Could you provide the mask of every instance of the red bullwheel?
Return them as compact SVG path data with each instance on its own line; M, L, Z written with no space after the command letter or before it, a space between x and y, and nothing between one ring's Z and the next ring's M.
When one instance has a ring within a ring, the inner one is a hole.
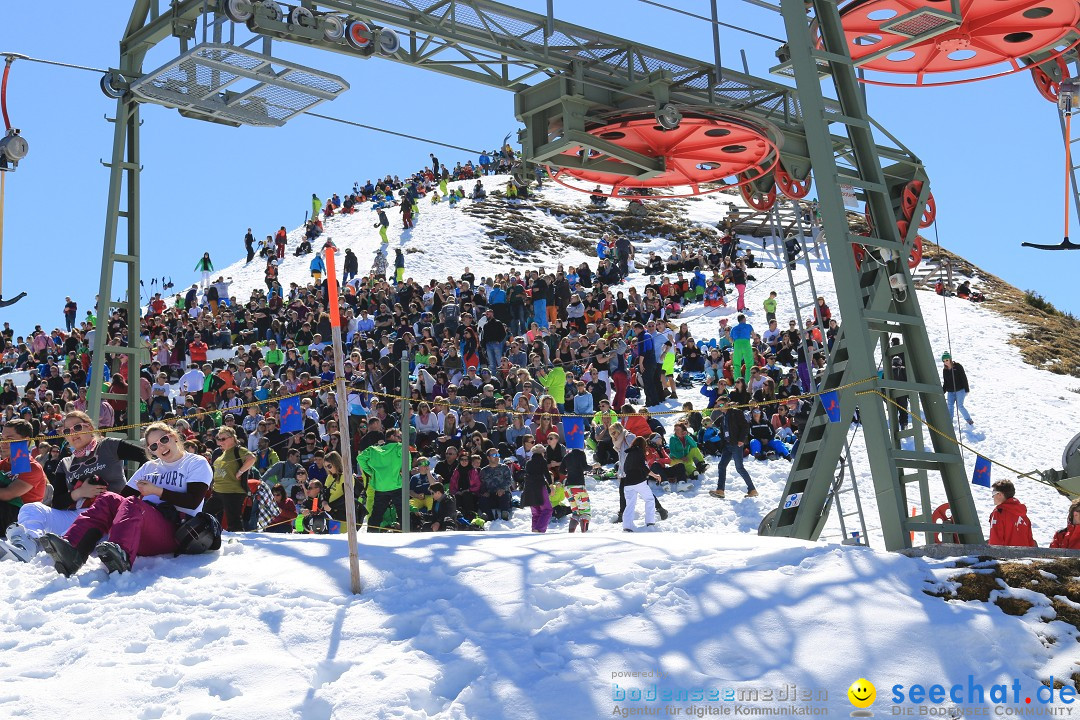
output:
M804 198L808 195L811 185L811 179L809 175L802 181L796 180L784 170L784 168L778 165L774 172L774 177L776 185L783 194L789 198L797 200Z
M740 192L745 202L752 208L759 211L766 211L771 210L775 203L777 195L776 194L776 185L767 193L755 190L750 187L749 183L740 185Z
M772 171L778 160L777 145L769 130L749 120L733 116L684 116L677 129L667 130L658 125L653 114L638 114L622 117L591 128L587 132L599 139L645 156L664 160L664 170L655 176L642 178L631 176L634 168L628 165L626 174L609 169L569 167L553 168L553 179L573 189L593 193L595 185L611 186L608 196L617 197L628 188L690 188L680 196L703 194L721 189L725 180L755 170L758 176ZM595 150L588 150L588 160L623 165L622 161ZM583 160L587 150L580 146L562 153L578 161ZM590 184L582 187L568 183L571 178Z
M856 243L852 243L852 247L855 263L857 270L861 270L861 265L866 257L866 251L864 246Z
M1033 66L1031 69L1032 76L1037 88L1042 96L1046 99L1056 104L1058 100L1059 87L1060 83L1054 80L1039 66ZM1060 71L1062 80L1070 78L1068 67L1062 58L1058 57L1055 62Z
M907 81L882 81L871 76L863 81L874 84L910 87L968 82L1014 73L1028 68L1019 59L1039 53L1050 53L1046 60L1060 57L1080 42L1080 0L960 0L960 24L914 44L870 59L861 65L865 71L909 76ZM942 26L949 21L935 11L950 12L949 3L941 0L849 0L841 8L842 23L852 57L857 61L910 40L911 36Z
M917 234L909 251L908 262L908 267L913 270L920 264L923 252L923 238ZM906 220L897 220L897 226L902 242L906 237L910 226Z
M922 192L922 181L911 181L904 188L901 201L903 213L905 218L910 221L920 193ZM922 218L919 223L919 228L926 228L933 224L936 218L936 203L932 193L930 193L925 206Z

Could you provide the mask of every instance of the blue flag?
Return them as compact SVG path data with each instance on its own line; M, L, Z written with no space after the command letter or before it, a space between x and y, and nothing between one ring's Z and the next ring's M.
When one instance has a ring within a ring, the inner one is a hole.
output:
M580 417L565 417L563 420L563 433L567 449L585 449L585 432L584 419Z
M841 418L840 413L840 409L837 391L830 391L820 394L820 400L826 412L830 422L839 422Z
M990 479L991 473L991 462L986 458L982 456L977 456L972 479L972 484L989 488L991 485Z
M17 441L10 444L9 448L11 460L11 474L29 473L31 469L30 456L28 441Z
M280 422L281 432L300 432L303 428L303 420L301 412L301 405L299 397L292 397L279 401Z

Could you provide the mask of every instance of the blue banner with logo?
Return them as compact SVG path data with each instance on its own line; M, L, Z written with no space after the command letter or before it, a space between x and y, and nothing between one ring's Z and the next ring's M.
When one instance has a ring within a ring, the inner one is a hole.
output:
M841 418L840 415L840 409L837 391L830 391L821 394L820 399L830 422L839 422Z
M567 449L585 449L585 430L584 419L580 417L565 417L563 420L563 435Z
M28 441L19 441L11 443L9 447L11 460L11 470L12 474L20 474L30 472L31 468L29 447Z
M303 420L301 412L301 405L299 397L292 397L279 401L280 423L281 431L286 433L295 432L300 432L303 428Z
M972 484L975 485L989 488L991 485L990 479L991 475L991 462L986 458L981 456L977 456L972 478Z

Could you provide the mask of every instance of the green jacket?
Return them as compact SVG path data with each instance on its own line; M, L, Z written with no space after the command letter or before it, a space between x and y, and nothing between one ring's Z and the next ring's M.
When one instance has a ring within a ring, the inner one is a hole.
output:
M591 422L595 425L600 425L602 422L602 417L604 413L602 411L595 413ZM619 420L618 416L615 410L608 410L607 415L609 416L612 423L618 422Z
M264 358L267 364L273 366L281 366L284 362L284 353L280 348L272 350L267 350L264 356Z
M389 443L384 445L372 446L366 449L357 456L357 461L360 468L369 479L369 484L377 492L401 490L401 459L402 447L401 443Z
M538 378L538 382L543 386L552 397L557 404L561 405L565 403L566 375L565 370L559 365L548 370L546 374Z
M776 298L768 297L763 302L763 306L766 312L775 313L778 305Z
M685 442L680 441L677 435L672 433L668 443L668 448L670 456L672 460L682 460L689 457L691 451L697 447L696 441L688 434L685 437Z

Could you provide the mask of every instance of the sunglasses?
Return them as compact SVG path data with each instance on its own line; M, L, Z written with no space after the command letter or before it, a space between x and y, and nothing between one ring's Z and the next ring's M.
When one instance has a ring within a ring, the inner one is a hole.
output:
M82 423L78 423L69 427L62 428L65 433L79 433L83 431L86 425Z
M171 438L168 436L164 436L157 442L148 445L147 448L150 452L156 452L160 446L171 444Z

